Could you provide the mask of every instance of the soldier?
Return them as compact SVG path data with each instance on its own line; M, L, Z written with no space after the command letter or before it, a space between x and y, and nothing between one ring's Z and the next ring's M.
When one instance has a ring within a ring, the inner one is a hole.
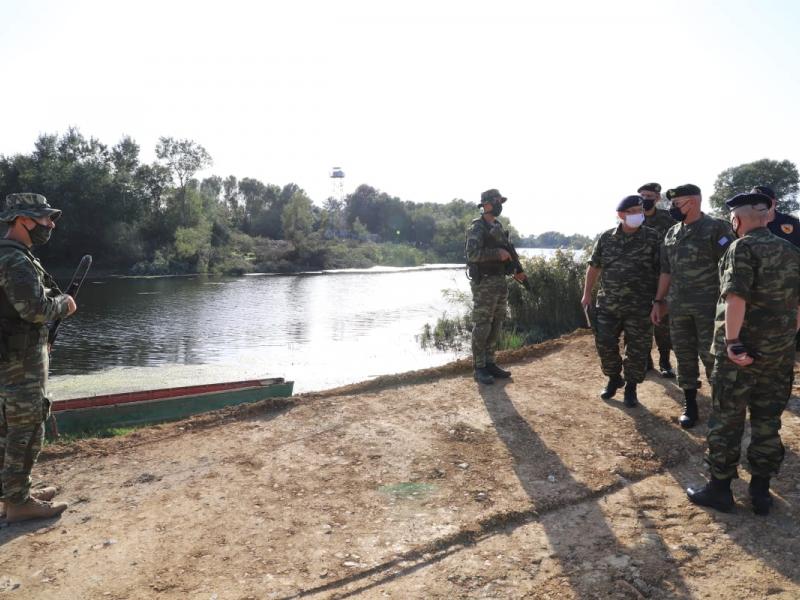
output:
M475 380L483 384L494 384L494 378L509 378L511 373L498 367L495 361L495 351L506 313L508 291L506 276L509 272L511 255L506 248L510 246L508 235L497 218L502 213L502 205L506 200L496 188L482 192L480 206L482 216L472 221L466 235L465 252L473 299L473 317L472 347ZM522 283L527 278L523 272L516 272L513 277Z
M49 276L31 252L30 247L48 242L61 211L51 207L43 195L24 193L7 195L6 208L0 215L0 220L8 225L6 236L0 243L0 447L0 487L7 520L11 522L58 516L68 504L50 502L57 490L51 487L31 490L31 471L40 451L44 433L44 424L50 412L50 401L45 397L49 363L48 330L46 323L69 316L77 309L72 297L61 293L53 279Z
M646 183L636 191L643 197L643 206L645 218L644 226L655 229L658 233L662 242L668 230L676 223L667 210L657 208L656 204L660 199L661 185L657 183ZM654 337L659 353L659 370L662 377L667 378L674 378L675 374L670 363L670 352L672 348L670 337L668 315L659 324L654 326ZM654 370L651 354L647 353L648 370Z
M795 246L800 248L800 220L790 215L776 211L776 194L770 187L763 185L752 187L751 193L759 193L768 196L771 201L769 213L769 221L767 226L770 232L777 236L787 240Z
M651 315L654 324L661 323L667 312L666 302L669 301L670 335L678 366L677 384L684 392L685 400L684 411L678 421L683 428L692 428L698 419L697 390L700 386L698 364L698 356L703 363L709 378L713 365L713 356L710 350L713 336L715 305L719 290L718 261L735 237L727 222L705 215L701 210L701 190L696 185L687 184L667 191L667 198L673 203L669 214L678 221L667 233L661 247L661 273Z
M791 395L795 354L794 339L800 320L800 254L791 244L771 234L767 228L771 198L759 193L738 194L726 202L731 211L731 223L739 238L731 245L720 264L720 294L717 308L713 348L715 359L712 377L712 414L709 422L707 462L712 477L703 488L688 487L687 494L692 502L727 512L735 505L730 488L731 480L736 477L746 413L750 409L751 439L747 452L751 473L749 491L754 512L760 515L767 515L773 502L769 492L770 478L777 474L785 453L779 434L782 413Z
M654 230L643 225L642 196L627 196L616 206L619 226L603 233L595 244L586 273L582 306L590 306L592 289L599 277L601 285L597 295L595 339L603 373L609 378L600 396L604 399L611 399L624 384L624 405L632 407L638 404L636 388L644 379L646 371L646 358L652 343L652 326L649 315L659 275L659 255L660 235ZM625 359L620 358L619 337L624 332L625 338ZM624 366L624 381L621 375Z

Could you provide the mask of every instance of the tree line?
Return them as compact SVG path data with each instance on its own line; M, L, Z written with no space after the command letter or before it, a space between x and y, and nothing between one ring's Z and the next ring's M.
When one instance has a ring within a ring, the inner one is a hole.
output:
M404 201L364 184L342 199L328 198L321 207L314 204L303 189L293 183L277 185L249 177L215 176L198 179L195 175L213 165L212 156L199 144L191 140L161 137L156 147L156 160L147 164L140 159L140 146L128 135L111 147L70 127L64 134L40 135L31 154L0 155L0 199L13 192L32 191L44 194L53 205L63 210L56 236L38 252L47 264L68 266L90 252L100 267L108 271L154 274L193 272L289 271L391 264L401 266L435 262L462 262L465 229L477 213L477 204L455 199L445 203Z

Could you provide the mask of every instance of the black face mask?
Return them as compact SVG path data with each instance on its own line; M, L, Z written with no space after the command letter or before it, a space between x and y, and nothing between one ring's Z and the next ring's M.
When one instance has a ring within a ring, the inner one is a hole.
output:
M37 223L31 230L26 227L33 245L42 245L48 242L51 236L52 229L46 226Z
M642 204L644 211L648 212L654 208L655 204L655 200L651 198L650 199L646 198L644 198Z
M685 220L686 216L679 207L672 206L669 211L670 216L675 220L680 222Z

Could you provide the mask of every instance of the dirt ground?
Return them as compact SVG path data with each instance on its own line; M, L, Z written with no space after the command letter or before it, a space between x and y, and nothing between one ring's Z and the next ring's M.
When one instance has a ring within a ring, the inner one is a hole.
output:
M0 597L49 599L156 599L423 598L703 598L726 599L800 598L800 401L794 397L784 417L782 434L788 452L781 475L774 483L776 507L768 517L754 516L747 501L747 474L733 484L738 503L732 514L715 513L687 503L684 486L703 480L704 425L686 432L677 425L681 396L675 385L652 374L640 388L641 407L625 410L619 398L604 402L597 395L604 382L590 336L577 334L510 355L513 380L479 388L463 362L430 372L403 375L320 394L310 394L147 429L120 438L50 446L36 470L39 481L59 485L71 508L57 521L0 526ZM701 396L702 414L708 414L708 397Z

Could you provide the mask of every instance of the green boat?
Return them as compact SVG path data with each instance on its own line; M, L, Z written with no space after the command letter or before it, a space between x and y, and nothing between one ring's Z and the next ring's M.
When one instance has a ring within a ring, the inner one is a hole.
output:
M227 407L250 403L269 398L292 396L293 382L278 378L262 379L169 388L67 399L53 402L54 427L50 435L91 433L114 428L132 427L182 419L194 415Z

